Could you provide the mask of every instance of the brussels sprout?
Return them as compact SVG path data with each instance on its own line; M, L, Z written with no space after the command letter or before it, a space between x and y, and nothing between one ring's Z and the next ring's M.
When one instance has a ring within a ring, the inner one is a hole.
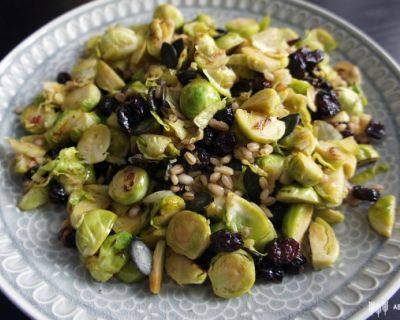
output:
M380 159L380 155L378 151L375 149L373 145L367 144L359 144L358 147L359 147L356 156L357 161L359 165L364 165L369 163L374 162Z
M336 64L334 68L339 74L341 78L345 80L348 84L360 84L362 80L361 73L358 67L355 65L347 61L341 61Z
M228 33L220 37L215 41L217 46L221 49L222 49L228 52L230 50L239 45L245 41L245 39L241 37L238 33L230 32L228 32Z
M211 29L206 23L197 21L186 23L183 26L183 33L191 37L195 37L199 35L206 34L208 34L213 35L217 33Z
M325 201L328 206L333 207L340 205L347 194L346 181L344 173L343 168L340 168L334 171L330 171L326 172L327 178L314 187L319 196Z
M225 66L219 68L213 69L203 69L203 73L214 88L222 95L227 97L231 97L230 89L234 84L236 80L236 76L235 72L231 69Z
M121 89L126 85L123 79L107 64L103 61L99 60L98 64L96 77L95 79L97 86L106 91L112 93Z
M74 126L69 133L69 137L73 142L77 142L80 138L81 134L88 128L93 125L97 124L101 122L99 116L94 112L82 112L75 121Z
M97 69L98 59L94 57L90 57L90 58L80 60L78 64L73 69L71 74L73 79L79 82L83 82L92 81L95 79L97 73Z
M97 209L106 209L110 206L111 201L107 194L102 194L98 192L88 192L81 189L72 192L69 196L68 202L67 209L69 213L69 220L73 228L77 229L81 224L84 218L85 214L92 210Z
M263 170L268 173L267 179L268 178L279 179L284 169L285 165L285 159L283 156L276 154L270 154L270 155L262 157L257 158L256 160L256 164Z
M165 266L167 274L179 285L192 284L202 284L206 280L207 276L206 271L202 270L199 265L198 265L186 257L178 254L171 250L167 250Z
M180 111L189 119L194 119L198 114L204 110L210 105L221 101L220 95L208 81L202 80L194 80L183 88L180 97Z
M110 131L107 126L101 124L92 126L84 131L78 143L77 148L85 162L91 164L97 163L101 162L105 160L107 156L107 151L110 145L111 137Z
M264 250L265 244L277 237L274 227L261 208L231 192L226 196L226 211L224 214L223 219L229 229L234 232L241 232L245 238L249 238L255 240L255 248L260 252Z
M240 296L248 292L252 287L255 281L255 266L252 257L246 252L242 250L238 250L230 253L220 253L212 259L208 273L212 286L215 295L219 297L228 299Z
M379 234L385 237L390 238L392 233L396 212L396 198L392 195L386 195L378 200L375 204L370 207L368 213L368 218L370 226Z
M239 34L241 36L246 38L251 36L259 31L260 27L257 21L253 19L243 18L236 18L238 19L231 20L225 23L225 26L228 31L235 32Z
M266 144L275 142L279 140L283 135L285 131L285 126L284 122L280 121L275 117L268 117L262 114L255 112L249 112L245 110L241 109L237 109L235 113L235 120L239 128L244 135L251 140L257 142Z
M132 204L136 203L143 199L147 192L149 188L149 177L147 173L144 169L137 167L132 166L128 166L123 169L117 172L114 176L112 180L109 185L109 194L111 198L115 201L125 205Z
M345 217L340 211L328 208L316 208L314 211L314 216L319 217L330 224L334 224L339 223L344 221Z
M268 73L273 72L286 67L288 63L288 59L286 55L274 57L269 56L268 53L264 53L252 47L241 47L241 52L245 55L246 59L247 67L255 71L262 73L266 72Z
M196 50L194 56L194 60L197 64L199 68L204 69L206 68L209 69L219 68L225 65L229 59L226 54L225 50L220 49L216 44L214 39L208 34L201 34L199 38L197 39L197 43L195 47Z
M215 197L213 202L210 203L207 207L206 211L206 215L208 218L215 219L221 219L225 211L225 198L223 197Z
M71 91L67 91L64 100L62 107L63 110L80 109L85 111L89 111L93 109L99 102L101 98L101 92L94 84L90 83L81 87L74 87Z
M241 106L241 108L248 111L252 111L257 112L270 117L284 117L288 115L289 111L283 108L278 94L275 90L270 88L266 88L258 92L245 101Z
M288 175L293 179L305 186L313 186L317 184L323 180L324 174L321 168L313 161L311 157L299 152L290 157L289 158L287 167Z
M356 156L349 154L347 159L344 161L343 165L343 169L346 179L349 179L354 176L355 173L357 168L357 161Z
M339 256L340 249L339 244L335 235L334 231L329 224L322 219L318 217L311 223L309 229L309 241L311 249L311 257L313 268L318 269L329 267L333 265L336 261Z
M129 258L128 250L127 250L132 238L130 234L126 232L122 232L107 237L101 246L98 257L90 257L85 261L86 266L94 279L101 282L105 282L109 280L114 274L121 270L124 265L128 262Z
M176 253L181 254L193 260L199 257L209 245L211 232L208 220L201 215L187 210L185 210L175 214L172 218L168 225L166 235L166 239L168 246L172 248Z
M125 283L133 283L138 282L144 279L145 275L141 273L139 269L137 267L132 261L127 261L129 262L125 264L125 266L116 273L114 274L116 278Z
M197 16L195 20L199 22L205 23L208 26L213 29L215 29L217 26L215 19L211 16L207 14L201 14Z
M83 257L93 256L99 249L110 232L115 221L116 221L117 217L115 214L110 211L101 209L96 209L89 212L85 215L83 220L76 233L76 244L78 249L80 253Z
M283 139L279 141L280 146L285 149L289 149L291 151L297 151L302 152L308 155L311 155L315 149L318 143L317 139L315 137L310 129L301 126L297 126L292 133Z
M311 222L313 214L313 206L309 204L292 204L289 209L285 214L283 218L282 225L282 233L287 237L292 238L298 242L301 243L304 236Z
M163 277L163 273L165 258L166 243L163 239L157 242L154 252L152 268L151 272L149 276L149 284L150 290L153 294L157 294L159 293L161 289L161 285Z
M318 195L315 190L311 187L303 187L296 185L288 185L290 186L285 186L279 189L278 193L276 195L276 200L281 202L290 203L297 203L316 204L320 204L320 199Z
M147 50L150 55L158 58L160 55L162 43L166 42L169 43L171 42L173 37L175 24L173 21L168 19L166 20L156 18L149 24L149 33L147 41Z
M270 27L255 34L251 36L251 42L253 46L263 52L277 53L281 50L285 50L290 46L286 43L291 39L297 38L299 36L295 32L289 29L277 28Z
M125 159L129 153L130 149L130 141L129 137L120 130L116 128L109 128L110 134L110 145L108 149L109 156L111 156L120 159Z
M342 87L337 90L339 102L342 110L347 112L350 115L360 115L363 111L363 105L361 100L358 94L349 88L346 88Z
M139 150L143 155L145 159L154 160L161 160L167 158L171 158L175 157L179 155L179 151L172 142L172 139L163 135L149 134L142 134L137 138L136 143Z
M102 58L106 60L111 61L120 60L126 58L136 50L138 45L138 40L136 36L134 31L130 29L125 27L117 26L108 29L101 39L99 43L99 48Z
M158 241L161 240L165 239L166 233L166 228L155 228L151 226L149 226L143 230L140 234L140 237L143 241L149 248L154 249Z
M159 215L152 217L151 224L156 227L161 227L167 225L170 220L176 213L185 209L185 201L180 197L176 195L170 195L162 198L159 204Z
M323 160L330 164L335 168L341 167L347 161L350 156L354 156L357 152L358 146L353 137L341 140L331 141L319 141L316 151L318 154L322 156Z
M24 211L31 210L35 209L45 204L49 201L48 196L48 191L46 187L34 186L26 193L25 193L21 199L18 204L18 208Z
M310 30L306 31L305 36L301 40L296 43L296 47L300 48L303 47L309 47L312 51L317 49L322 50L328 53L337 47L337 44L335 40L329 32L321 28L317 28Z
M26 141L22 141L22 139L19 141L15 139L9 138L7 140L10 145L14 151L18 154L21 154L26 156L30 158L39 158L43 157L46 153L45 149L35 144Z
M179 29L183 24L184 22L184 18L180 10L174 6L170 4L160 4L156 9L153 15L153 18L157 18L160 19L165 20L169 19L173 21L175 25L175 29Z
M306 81L293 78L289 86L291 88L298 94L307 95L308 90L311 86L311 84L310 83Z
M45 104L43 105L31 105L25 108L20 117L21 122L24 127L24 129L31 133L38 134L45 132L47 128L51 127L57 118L57 114L54 110L54 106Z
M260 28L260 31L263 31L268 28L270 24L270 20L271 20L269 16L264 16L262 20L261 20L259 24Z

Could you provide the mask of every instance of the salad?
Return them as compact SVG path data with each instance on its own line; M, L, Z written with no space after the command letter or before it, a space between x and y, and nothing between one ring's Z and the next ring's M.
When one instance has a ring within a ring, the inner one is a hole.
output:
M376 163L380 156L374 145L385 137L385 126L366 112L367 100L361 88L362 77L357 66L347 61L331 64L330 55L337 45L331 34L321 28L306 30L302 36L290 29L271 26L268 15L260 21L244 18L228 21L222 30L211 16L202 14L186 22L181 12L172 5L162 4L155 11L151 23L129 27L113 26L87 41L83 56L70 73L60 72L55 81L44 82L42 92L25 108L16 110L28 135L8 140L15 153L15 171L24 177L24 194L17 206L22 210L32 210L51 202L65 206L67 214L59 233L60 240L68 247L75 248L87 270L96 281L106 282L113 278L128 283L148 281L151 293L159 294L165 273L179 285L201 285L209 279L216 297L234 298L250 291L255 282L281 282L285 274L299 274L308 265L314 269L331 267L339 258L340 246L332 225L343 221L346 215L337 208L345 202L355 206L363 201L372 203L366 216L375 232L389 238L394 224L396 201L393 195L382 195L384 186L367 184L369 180L389 170L388 165Z

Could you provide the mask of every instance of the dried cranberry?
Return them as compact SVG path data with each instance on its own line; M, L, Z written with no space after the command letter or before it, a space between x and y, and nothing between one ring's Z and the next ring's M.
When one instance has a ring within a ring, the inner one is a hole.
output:
M368 125L366 129L366 133L368 137L379 140L383 138L386 134L385 126L381 123L376 121L371 120Z
M269 81L265 79L263 75L255 77L252 81L252 87L253 93L255 93L264 89L273 87L272 86L272 83Z
M363 187L358 185L357 186L353 186L352 191L352 196L357 199L367 201L377 201L380 197L380 192L376 189Z
M339 101L334 91L326 90L321 90L316 94L315 101L317 108L317 114L322 118L330 117L335 115L340 112L341 109Z
M353 135L352 131L348 128L346 128L346 129L340 132L343 138L350 137L348 136L353 136Z
M107 117L111 115L112 112L115 111L116 108L118 103L116 99L113 97L103 97L100 101L96 108L96 109L98 112L100 114Z
M57 82L61 84L64 84L72 79L70 74L66 72L60 72L57 76Z
M288 264L284 266L284 271L289 274L298 274L303 272L305 268L307 261L304 255L300 253L295 259Z
M58 204L62 204L67 202L68 198L68 195L64 187L57 181L53 179L49 182L48 188L48 192L49 200L54 203Z
M293 38L295 39L291 39L287 41L287 43L289 46L293 46L295 44L299 41L300 41L301 38Z
M215 155L222 157L232 152L234 149L237 140L234 134L230 132L220 132L215 136L214 141L212 147L212 153Z
M117 119L119 124L127 134L131 136L135 134L134 131L134 125L145 119L150 114L150 110L146 100L139 95L132 95L127 98L124 103L119 106L116 111L117 115Z
M293 53L289 55L289 61L288 68L293 77L300 79L305 78L308 74L312 74L313 71L317 64L323 60L324 56L323 52L319 50L312 51L307 48L300 48Z
M210 162L210 156L207 151L203 148L197 146L195 150L191 151L185 149L181 150L181 154L178 159L178 162L182 164L184 167L186 171L209 171L211 165ZM197 160L196 164L189 164L183 155L187 152L191 152L197 159Z
M231 252L239 249L243 247L243 241L242 237L240 233L233 233L226 229L223 229L218 231L211 234L211 245L214 251L217 252Z
M214 139L215 133L216 131L210 127L208 125L204 130L203 134L203 138L200 143L201 144L205 146L206 148L212 145Z
M231 106L227 106L227 107L217 112L214 116L215 119L219 121L222 121L226 123L230 126L233 125L234 119L234 111L232 107Z
M55 159L57 158L60 152L64 147L65 149L65 146L57 146L47 152L47 155L51 157L50 158L54 160Z
M275 265L284 265L289 263L293 261L298 255L300 250L300 246L298 242L291 238L287 238L281 237L283 238L277 238L270 242L266 247L267 257L268 260Z
M278 266L274 266L272 265L267 267L260 269L256 271L256 276L257 280L261 280L278 283L282 282L284 274L284 272L282 268Z
M231 89L231 93L233 97L239 97L242 92L248 92L252 90L252 81L247 79L241 79L233 85Z

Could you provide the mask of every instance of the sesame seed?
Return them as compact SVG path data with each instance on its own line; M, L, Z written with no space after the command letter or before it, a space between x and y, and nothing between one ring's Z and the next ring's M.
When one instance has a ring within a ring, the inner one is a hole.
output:
M209 183L208 186L208 190L212 193L217 196L221 196L221 198L224 194L224 188L219 185L213 183Z
M179 182L180 183L185 185L189 185L193 183L194 179L190 176L184 173L181 174L177 176L179 177L177 177Z
M228 176L232 176L234 174L234 170L231 168L227 166L218 166L214 168L215 173L216 172L220 172L220 173Z
M186 161L187 161L189 165L193 165L196 164L197 160L195 156L190 152L185 152L184 157Z

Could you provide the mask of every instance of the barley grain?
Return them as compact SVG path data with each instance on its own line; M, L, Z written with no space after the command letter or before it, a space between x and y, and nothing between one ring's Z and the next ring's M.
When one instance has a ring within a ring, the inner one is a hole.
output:
M171 182L174 184L172 185L178 185L179 181L178 177L176 176L178 175L171 175L170 180L171 178Z
M215 172L211 174L209 179L211 183L215 183L218 182L221 177L221 173L219 172Z
M210 159L210 163L214 165L215 166L221 165L220 164L220 163L219 159L212 157Z
M231 176L234 174L234 170L231 168L227 166L216 166L214 169L215 172L218 172L224 175Z
M180 164L176 164L178 165L174 165L170 170L171 175L178 175L184 172L184 167Z
M263 189L267 189L268 187L268 182L266 178L264 177L260 177L259 180L259 184L262 190Z
M197 160L195 156L190 152L185 152L184 157L186 161L187 161L189 165L193 165L196 164Z
M229 154L225 156L220 159L220 162L223 164L228 164L232 159L232 155Z
M221 196L221 198L224 194L224 188L221 186L213 183L209 183L208 186L208 190L212 193L217 196Z
M183 173L179 175L178 174L178 179L179 183L186 185L189 185L193 183L194 179L190 176L184 173Z
M194 193L192 192L185 192L182 196L183 199L187 201L193 200L194 198Z
M221 177L221 181L224 186L229 189L233 189L233 182L231 177L226 175L224 175Z
M257 152L260 148L260 147L259 143L255 142L251 142L247 144L247 149L251 152Z
M229 125L226 123L222 121L219 121L213 118L209 121L208 125L212 128L219 131L223 131L225 132L229 131Z

